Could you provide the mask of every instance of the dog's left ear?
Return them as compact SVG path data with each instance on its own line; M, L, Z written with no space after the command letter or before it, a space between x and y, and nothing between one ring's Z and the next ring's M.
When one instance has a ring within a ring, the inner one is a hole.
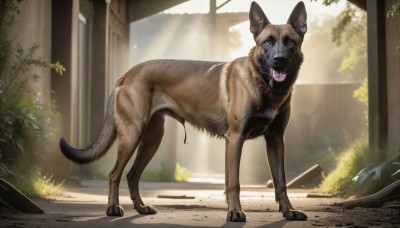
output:
M299 35L303 38L304 38L304 36L307 31L307 15L304 3L301 0L295 7L292 12L288 19L287 24L290 24Z
M270 25L270 23L265 14L261 8L256 2L252 2L251 5L249 14L250 26L250 30L254 37L255 40L256 38L269 23Z

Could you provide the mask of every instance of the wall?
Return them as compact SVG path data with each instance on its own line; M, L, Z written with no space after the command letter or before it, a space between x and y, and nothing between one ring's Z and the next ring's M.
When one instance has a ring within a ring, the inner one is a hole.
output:
M50 62L51 58L51 0L44 0L42 1L23 1L20 5L20 13L18 14L16 19L17 23L12 27L11 36L15 37L13 43L19 45L26 50L35 43L39 44L40 48L36 51L35 55L43 58L43 60ZM32 68L31 74L36 74L42 78L36 82L32 82L33 89L38 92L38 98L44 101L48 101L50 98L50 91L51 73L49 69L39 68Z

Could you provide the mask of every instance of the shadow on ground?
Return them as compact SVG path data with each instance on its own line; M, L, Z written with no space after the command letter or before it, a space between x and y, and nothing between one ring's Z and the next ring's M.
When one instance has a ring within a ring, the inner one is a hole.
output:
M146 203L154 205L159 212L154 215L140 215L134 210L129 198L129 194L125 184L121 183L120 200L126 214L122 217L106 217L108 183L104 181L86 181L81 187L66 189L61 195L47 199L33 199L44 210L45 214L26 214L4 211L0 211L0 219L1 227L75 227L89 228L114 227L233 227L314 227L395 227L400 225L400 211L393 209L364 209L344 210L340 208L329 206L333 203L342 200L338 198L306 198L305 190L290 190L289 195L295 208L305 211L310 218L306 221L287 221L283 219L274 200L272 190L268 190L261 186L244 186L241 201L247 216L247 223L234 223L226 222L226 207L222 185L213 185L201 183L141 183L141 189ZM194 196L190 199L179 199L157 198L158 195L181 195Z

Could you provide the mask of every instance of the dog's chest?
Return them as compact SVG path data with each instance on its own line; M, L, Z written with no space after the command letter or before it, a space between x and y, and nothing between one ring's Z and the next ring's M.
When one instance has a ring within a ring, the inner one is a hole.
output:
M247 119L242 133L245 138L254 138L259 136L263 134L266 130L268 126L273 120L275 118L276 114L270 107L269 109L261 110L257 110L252 113Z
M265 133L269 125L275 118L281 107L284 100L286 100L287 96L271 96L265 95L263 105L260 107L252 107L250 112L246 119L242 134L245 138L249 139L259 137Z

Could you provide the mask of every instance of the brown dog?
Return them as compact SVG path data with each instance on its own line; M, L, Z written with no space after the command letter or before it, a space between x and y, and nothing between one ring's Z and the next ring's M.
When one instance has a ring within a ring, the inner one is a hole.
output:
M80 164L95 161L104 155L117 137L119 138L117 161L109 177L109 198L107 216L123 216L123 210L119 203L119 184L123 170L138 146L137 156L133 166L127 176L130 193L134 206L140 214L153 214L157 212L153 206L145 205L139 193L139 180L143 171L158 149L164 133L164 114L170 115L183 124L186 120L194 126L226 140L226 165L225 192L228 205L227 221L242 222L247 220L242 208L239 197L240 192L239 169L242 147L245 140L263 136L267 143L267 156L275 187L276 200L279 204L279 209L287 220L306 220L307 216L302 211L294 210L287 196L284 166L284 133L290 114L292 88L303 60L301 49L303 38L307 30L305 5L302 1L298 3L289 17L287 24L279 25L271 25L258 3L252 2L250 12L250 30L257 46L250 50L249 55L226 63L182 60L153 60L135 66L117 81L115 88L110 97L104 127L96 142L84 149L73 149L64 139L60 139L60 147L66 157Z

